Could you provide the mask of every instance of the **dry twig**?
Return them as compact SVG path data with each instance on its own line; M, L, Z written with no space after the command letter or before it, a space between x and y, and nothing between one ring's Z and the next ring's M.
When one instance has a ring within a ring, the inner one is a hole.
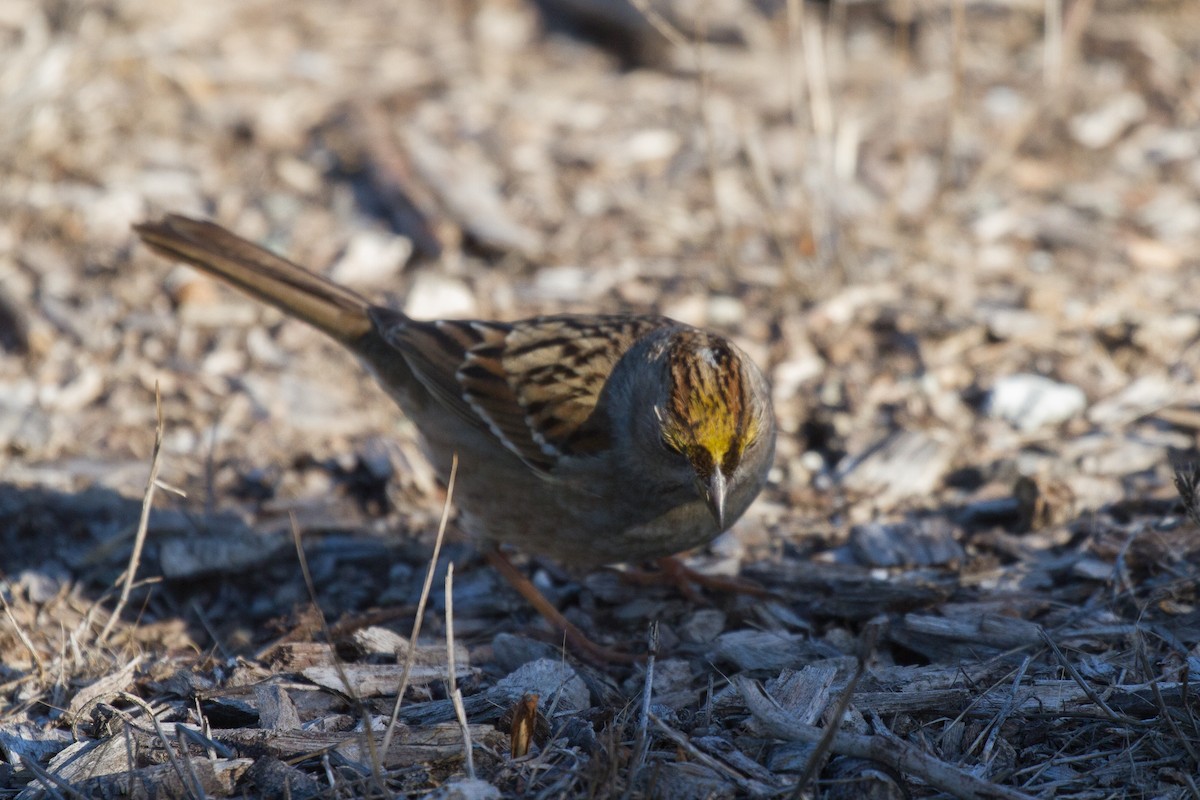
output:
M150 471L143 497L142 506L133 547L128 564L124 573L122 589L117 604L98 637L98 644L103 645L127 604L141 557L147 534L154 493L157 486L159 469L159 458L162 444L164 427L161 396L156 380L155 387L156 413L155 434L151 457Z
M404 669L397 688L397 695L385 734L382 747L384 753L388 751L398 720L415 655L424 613L426 607L448 522L458 465L458 456L454 454L447 483L446 495L443 510L417 608L409 642L409 649L405 660Z

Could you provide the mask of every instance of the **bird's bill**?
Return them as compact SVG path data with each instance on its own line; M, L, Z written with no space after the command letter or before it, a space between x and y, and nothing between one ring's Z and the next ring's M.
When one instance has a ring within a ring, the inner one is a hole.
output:
M725 502L728 489L726 479L722 471L718 468L713 470L711 477L706 481L702 482L703 495L707 506L718 526L723 531L725 527Z

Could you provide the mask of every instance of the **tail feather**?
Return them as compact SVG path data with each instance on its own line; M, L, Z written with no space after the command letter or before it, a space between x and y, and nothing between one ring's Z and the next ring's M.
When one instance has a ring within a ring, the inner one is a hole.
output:
M356 351L364 344L363 339L375 331L368 313L371 304L360 295L309 271L213 223L170 214L160 221L137 224L133 228L146 244L163 256L185 262L238 288L246 293L310 324Z

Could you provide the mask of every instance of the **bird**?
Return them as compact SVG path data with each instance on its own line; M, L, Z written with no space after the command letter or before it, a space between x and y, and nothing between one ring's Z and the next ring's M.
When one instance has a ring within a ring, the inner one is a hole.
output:
M457 459L454 498L461 529L487 543L511 546L577 568L659 559L706 544L738 520L762 490L772 464L777 430L768 382L750 356L725 336L658 315L582 314L540 316L517 321L417 320L395 309L379 305L212 222L173 214L134 225L137 234L156 254L191 265L324 332L357 357L420 432L422 450L444 483Z

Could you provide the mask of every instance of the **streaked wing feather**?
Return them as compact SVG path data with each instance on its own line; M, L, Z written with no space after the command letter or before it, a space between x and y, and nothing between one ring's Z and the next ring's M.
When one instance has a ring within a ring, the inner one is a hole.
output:
M384 338L402 353L412 369L415 376L437 401L475 427L485 431L490 431L489 422L481 418L465 395L458 374L472 348L493 343L502 343L511 326L503 323L416 321L386 309L374 308L371 315Z
M587 316L540 318L516 324L508 336L502 364L509 382L524 413L530 441L546 455L572 454L581 455L594 452L608 444L604 426L593 417L600 394L614 366L636 340L651 330L673 324L670 320L658 317Z
M646 332L675 323L660 317L595 316L545 317L510 324L467 321L416 322L406 318L393 325L381 324L380 314L372 313L384 336L404 353L418 379L441 402L477 427L490 433L531 467L547 474L561 454L591 454L607 445L607 426L595 417L596 405L610 372L625 351Z

